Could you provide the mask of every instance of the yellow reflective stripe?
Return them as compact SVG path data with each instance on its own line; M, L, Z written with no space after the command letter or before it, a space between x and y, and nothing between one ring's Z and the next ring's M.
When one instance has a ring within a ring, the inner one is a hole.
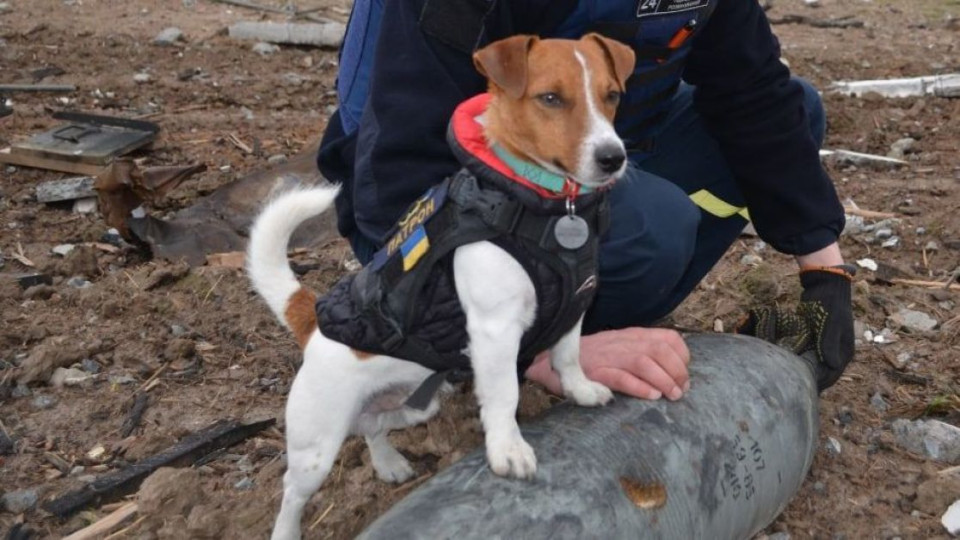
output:
M748 208L742 207L737 207L726 202L704 189L703 189L689 195L690 199L699 207L705 211L715 216L722 218L727 218L738 215L749 221L750 219Z

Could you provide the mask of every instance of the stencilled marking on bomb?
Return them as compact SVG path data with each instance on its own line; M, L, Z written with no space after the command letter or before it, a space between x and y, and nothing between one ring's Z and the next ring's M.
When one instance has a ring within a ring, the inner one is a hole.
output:
M739 501L742 496L747 502L757 495L757 486L756 477L760 471L766 470L766 464L762 447L759 442L748 434L744 435L738 433L733 436L733 459L723 464L723 473L720 479L720 487L722 495L726 500L731 498L735 501Z

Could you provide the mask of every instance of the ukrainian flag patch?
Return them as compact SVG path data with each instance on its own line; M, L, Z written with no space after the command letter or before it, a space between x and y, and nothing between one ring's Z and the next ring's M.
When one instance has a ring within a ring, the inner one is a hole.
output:
M420 259L430 248L429 240L423 225L417 227L412 231L407 239L401 244L400 249L403 261L403 270L408 271L413 268Z

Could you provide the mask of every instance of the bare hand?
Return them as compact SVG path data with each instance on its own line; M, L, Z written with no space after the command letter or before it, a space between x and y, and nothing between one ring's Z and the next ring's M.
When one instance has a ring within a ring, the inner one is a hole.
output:
M678 400L689 387L689 378L687 367L691 357L688 349L679 333L667 329L627 328L627 329L607 331L583 337L581 341L580 361L587 378L603 384L616 391L639 398L655 400L665 395L671 400ZM550 366L549 351L538 356L526 373L527 378L544 386L553 393L563 394L559 377Z

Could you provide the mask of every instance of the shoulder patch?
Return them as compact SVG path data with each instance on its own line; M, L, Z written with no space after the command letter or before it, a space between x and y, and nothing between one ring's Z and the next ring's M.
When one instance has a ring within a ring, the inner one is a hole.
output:
M639 0L637 10L637 17L639 18L656 15L668 15L698 9L709 4L711 0Z
M431 188L411 205L397 223L396 231L383 248L374 255L371 265L374 271L378 270L384 266L390 258L399 251L403 257L403 265L404 271L410 270L416 263L429 249L429 242L424 225L443 205L446 199L448 182L444 182Z

